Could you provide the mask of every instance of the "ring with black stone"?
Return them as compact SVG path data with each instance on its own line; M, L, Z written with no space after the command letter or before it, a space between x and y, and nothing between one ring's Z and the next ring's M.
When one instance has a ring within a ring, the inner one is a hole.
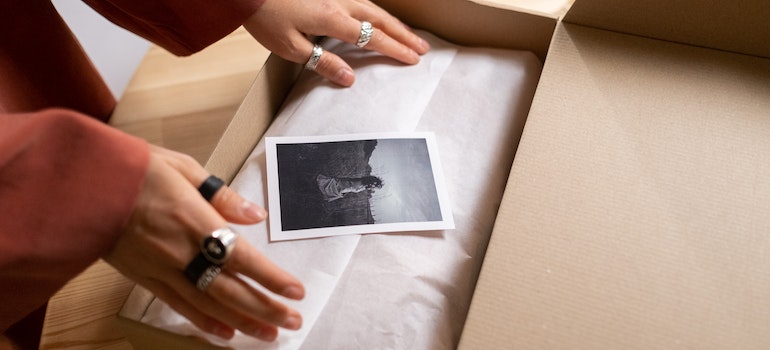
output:
M238 234L228 227L224 227L216 230L208 237L203 240L201 244L201 252L212 264L221 265L228 260L234 249Z

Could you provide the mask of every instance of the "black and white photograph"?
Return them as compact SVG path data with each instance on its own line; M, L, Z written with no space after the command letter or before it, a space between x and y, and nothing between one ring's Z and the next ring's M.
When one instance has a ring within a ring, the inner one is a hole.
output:
M270 230L270 241L278 241L350 234L454 229L454 224L442 174L435 139L433 133L409 133L363 134L301 137L266 137L266 149Z

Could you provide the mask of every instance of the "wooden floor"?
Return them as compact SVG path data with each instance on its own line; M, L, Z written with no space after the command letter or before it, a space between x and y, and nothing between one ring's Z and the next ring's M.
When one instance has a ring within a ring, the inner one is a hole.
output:
M190 154L204 164L223 131L241 102L246 92L268 55L268 51L256 42L246 31L241 28L222 40L204 50L189 57L176 57L157 47L151 47L125 91L111 120L111 124L124 131L142 137L155 144Z
M110 123L117 128L167 148L190 154L204 165L247 91L269 53L241 28L217 43L189 57L176 57L157 47L153 47L149 50L120 100ZM103 261L99 261L69 283L50 300L41 342L41 349L133 349L116 325L115 317L133 286L132 282L121 275Z

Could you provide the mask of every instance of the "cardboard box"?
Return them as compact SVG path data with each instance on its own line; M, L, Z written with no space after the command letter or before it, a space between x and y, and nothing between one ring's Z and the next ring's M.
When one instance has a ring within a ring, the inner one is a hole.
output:
M745 1L740 4L704 0L672 1L577 0L556 30L514 162L460 344L462 349L672 349L754 349L770 347L770 180L770 25L770 7L763 1Z
M532 50L546 63L517 154L460 344L464 349L531 348L750 348L770 344L770 272L770 253L770 182L764 180L770 172L770 49L769 7L756 0L733 4L710 0L666 1L578 0L561 23L559 11L543 11L537 1L515 0L504 4L463 0L385 0L377 2L411 26L428 30L457 44ZM230 181L267 128L301 67L271 56L206 167ZM137 287L118 317L135 348L182 346L188 348L214 348L209 345L152 328L137 322L154 296Z
M482 4L464 0L442 0L411 2L404 0L382 0L379 4L411 26L428 30L452 42L464 45L494 47L533 51L544 60L558 17L565 7L566 0L531 1L527 0L501 0L500 4L492 3ZM300 65L289 63L276 56L271 56L258 76L206 166L208 170L229 182L233 179L266 130L302 69ZM139 321L154 298L150 292L138 286L131 293L118 318L123 330L133 346L138 349L146 349L179 347L193 349L216 349L213 345L151 327Z

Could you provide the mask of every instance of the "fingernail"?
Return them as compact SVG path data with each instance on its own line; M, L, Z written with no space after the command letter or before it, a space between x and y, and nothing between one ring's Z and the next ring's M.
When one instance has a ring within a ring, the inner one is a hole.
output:
M415 51L411 50L409 50L410 62L408 63L414 64L419 63L420 59L420 57Z
M335 83L344 86L351 86L355 80L354 76L353 71L348 68L341 68L333 78Z
M292 299L298 300L303 298L304 296L304 292L302 288L295 286L290 286L283 291L282 295L285 297Z
M420 53L424 53L423 54L429 51L430 50L430 46L427 41L419 37L418 38L418 43L417 43L420 50Z
M242 205L241 205L244 215L250 219L255 220L263 220L267 217L267 212L263 208L248 201L243 201Z
M302 320L300 316L296 315L290 315L285 321L283 325L283 327L287 329L296 330L300 328L302 324Z

